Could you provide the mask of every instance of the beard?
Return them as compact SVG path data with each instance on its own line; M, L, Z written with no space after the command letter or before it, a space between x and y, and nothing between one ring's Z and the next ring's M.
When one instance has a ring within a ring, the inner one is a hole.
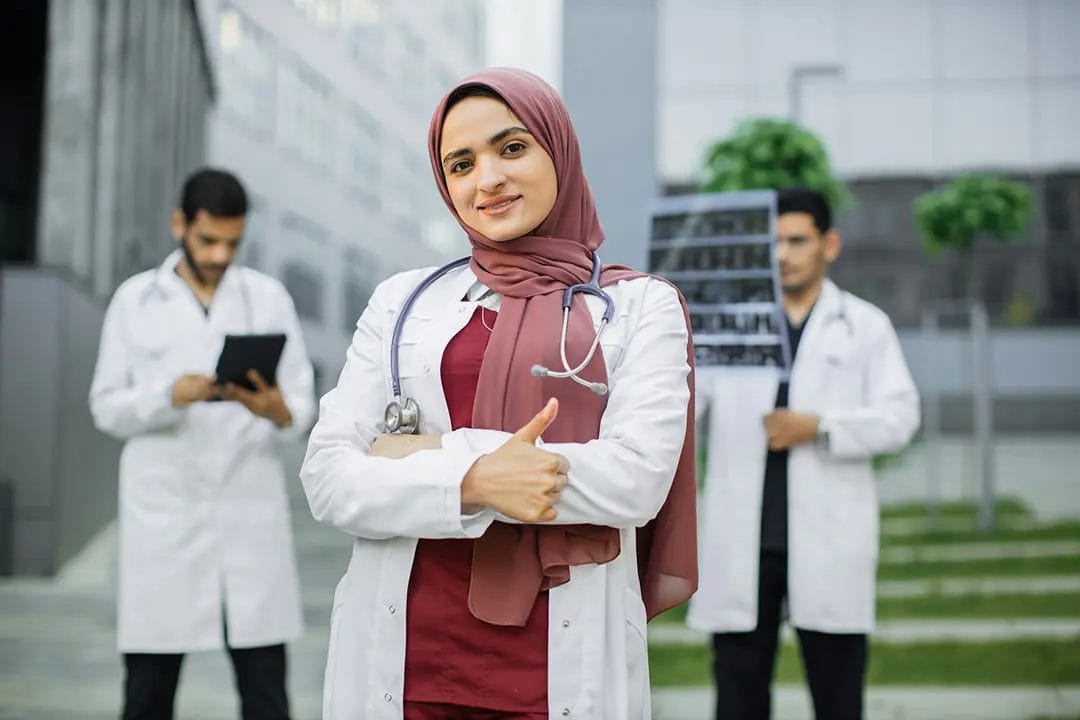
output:
M201 266L195 260L188 244L186 237L182 237L180 243L185 261L198 283L204 286L208 284L205 271L208 269L219 270L222 274L227 269L228 265L213 265Z

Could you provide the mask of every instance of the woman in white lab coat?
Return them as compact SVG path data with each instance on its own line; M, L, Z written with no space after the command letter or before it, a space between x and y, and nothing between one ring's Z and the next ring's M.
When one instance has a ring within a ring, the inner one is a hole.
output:
M607 396L566 379L533 376L532 365L560 368L563 289L589 280L595 251L603 239L568 114L559 96L538 77L500 68L469 77L444 98L432 121L429 150L439 190L473 244L471 263L443 275L420 294L406 317L399 341L401 390L420 407L420 435L384 436L384 408L392 398L391 335L406 299L433 269L401 273L378 286L357 327L338 386L324 397L301 474L314 516L356 538L349 568L334 594L323 716L334 720L563 717L633 720L650 716L645 618L687 599L696 583L691 387L687 321L677 292L665 282L620 267L605 267L599 282L614 301L615 316L599 337L599 350L579 373L586 383L606 383ZM605 304L597 297L578 294L574 299L565 340L571 364L582 363L600 327Z

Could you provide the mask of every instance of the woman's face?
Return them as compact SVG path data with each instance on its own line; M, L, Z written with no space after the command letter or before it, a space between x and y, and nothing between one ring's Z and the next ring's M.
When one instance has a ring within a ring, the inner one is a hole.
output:
M440 152L441 166L452 203L461 220L470 228L493 241L502 242L527 235L543 222L555 204L558 191L556 173L551 157L503 102L490 97L472 96L457 103L447 114L443 123Z

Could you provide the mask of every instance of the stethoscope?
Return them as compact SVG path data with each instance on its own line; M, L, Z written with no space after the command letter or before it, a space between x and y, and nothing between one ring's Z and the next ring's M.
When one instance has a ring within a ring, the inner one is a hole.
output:
M614 316L614 300L599 286L602 264L598 255L594 253L591 275L588 282L567 287L563 294L562 305L562 326L560 344L560 356L563 366L563 371L555 371L538 364L532 366L531 375L538 377L569 378L599 395L608 393L608 386L604 383L587 381L579 377L579 373L587 366L594 356L600 342L601 335ZM384 411L384 423L387 433L413 434L417 432L419 424L419 407L414 398L402 396L399 365L400 340L406 320L412 307L421 294L434 283L448 273L469 263L472 258L464 257L440 267L422 281L407 297L395 322L390 345L390 367L393 398ZM569 319L574 293L583 293L597 297L604 303L605 308L592 344L584 360L575 367L571 368L566 351L566 338Z
M846 326L849 339L854 337L854 328L847 311L846 291L841 290L839 294L839 307L828 315L824 320L824 324L837 321L841 322Z

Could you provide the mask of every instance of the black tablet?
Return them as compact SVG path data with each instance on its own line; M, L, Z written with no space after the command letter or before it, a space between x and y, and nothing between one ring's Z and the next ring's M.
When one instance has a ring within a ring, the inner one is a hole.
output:
M254 386L247 378L248 371L254 369L272 386L276 384L276 372L286 340L285 334L250 334L246 335L226 335L225 342L217 363L215 374L220 384L232 383L249 390L255 390Z

